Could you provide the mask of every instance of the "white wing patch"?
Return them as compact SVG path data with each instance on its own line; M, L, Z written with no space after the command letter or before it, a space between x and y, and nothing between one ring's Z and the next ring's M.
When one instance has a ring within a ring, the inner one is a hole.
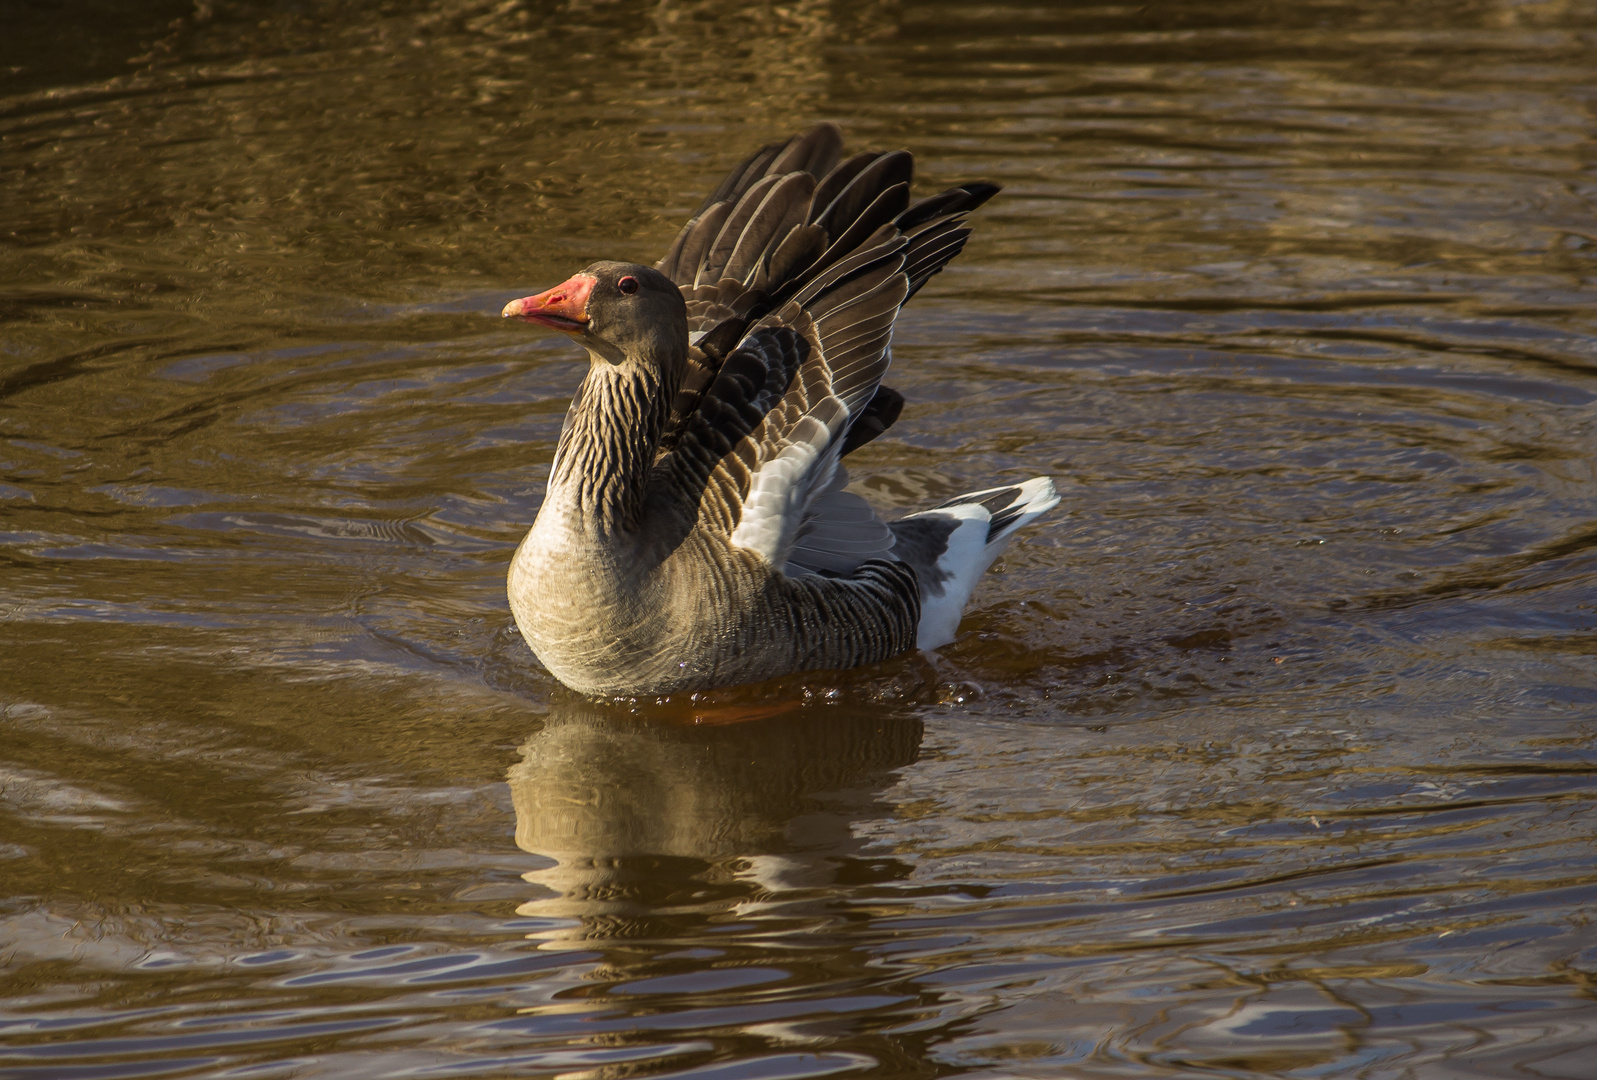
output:
M847 558L848 547L832 548L823 535L807 539L808 554L794 558L795 545L824 505L840 514L838 543L860 545L866 537L857 529L849 529L860 509L849 498L839 499L848 474L837 465L850 413L837 397L826 397L811 405L807 414L786 423L777 408L751 436L770 445L772 428L781 430L782 448L754 471L736 526L730 538L732 545L757 552L771 566L785 569L796 561L798 573L831 570ZM887 546L891 547L892 537L885 525L876 522L887 535ZM870 551L878 550L882 539L875 535ZM867 554L854 559L849 569L872 556Z
M792 443L764 462L753 475L748 495L744 500L739 522L729 539L733 545L758 552L771 565L781 565L804 510L809 485L805 483L822 453L808 441ZM824 426L810 417L803 417L795 426L795 435L805 428L819 428L823 434L821 445L825 445Z
M847 492L848 474L836 461L842 445L834 430L846 426L847 412L832 398L835 409L815 411L832 413L841 423L826 425L812 414L801 418L786 433L792 441L754 473L738 524L730 538L732 544L758 553L789 576L821 573L849 574L868 559L888 557L897 539L862 497Z

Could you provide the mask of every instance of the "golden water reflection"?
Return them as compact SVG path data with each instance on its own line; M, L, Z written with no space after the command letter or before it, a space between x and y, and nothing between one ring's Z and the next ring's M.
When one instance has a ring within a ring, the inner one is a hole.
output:
M825 888L870 846L853 832L853 823L889 812L877 792L895 781L893 772L916 761L924 729L920 718L892 710L814 709L724 726L697 726L675 719L651 721L621 710L565 698L521 749L522 759L508 774L516 813L516 842L523 850L555 860L555 866L524 875L554 895L522 904L520 914L578 918L582 925L570 934L580 939L651 934L650 915L668 898L707 889L723 892L725 908L695 909L708 921L765 893Z

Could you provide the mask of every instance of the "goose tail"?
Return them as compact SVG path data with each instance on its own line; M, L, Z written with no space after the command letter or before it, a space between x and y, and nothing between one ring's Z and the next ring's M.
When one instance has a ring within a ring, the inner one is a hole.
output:
M979 579L997 558L1017 530L1055 507L1061 500L1050 478L1039 476L1019 484L966 493L928 510L911 515L891 525L896 537L894 553L916 568L921 587L921 616L918 624L917 647L933 649L953 641L962 613Z

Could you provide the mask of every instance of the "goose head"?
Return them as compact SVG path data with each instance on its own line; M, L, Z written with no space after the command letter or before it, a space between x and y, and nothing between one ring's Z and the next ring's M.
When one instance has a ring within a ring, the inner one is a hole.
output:
M618 365L631 361L673 370L685 363L688 341L686 305L677 285L658 271L642 265L616 262L597 262L552 289L508 303L501 315L563 331L585 346L595 359Z

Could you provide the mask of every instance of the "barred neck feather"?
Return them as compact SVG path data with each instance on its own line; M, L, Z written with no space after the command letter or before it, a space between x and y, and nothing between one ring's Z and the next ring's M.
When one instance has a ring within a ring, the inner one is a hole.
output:
M562 504L576 526L605 538L636 531L641 517L645 486L675 388L666 386L658 367L630 362L615 364L596 357L570 408L558 446L549 484L549 498Z

